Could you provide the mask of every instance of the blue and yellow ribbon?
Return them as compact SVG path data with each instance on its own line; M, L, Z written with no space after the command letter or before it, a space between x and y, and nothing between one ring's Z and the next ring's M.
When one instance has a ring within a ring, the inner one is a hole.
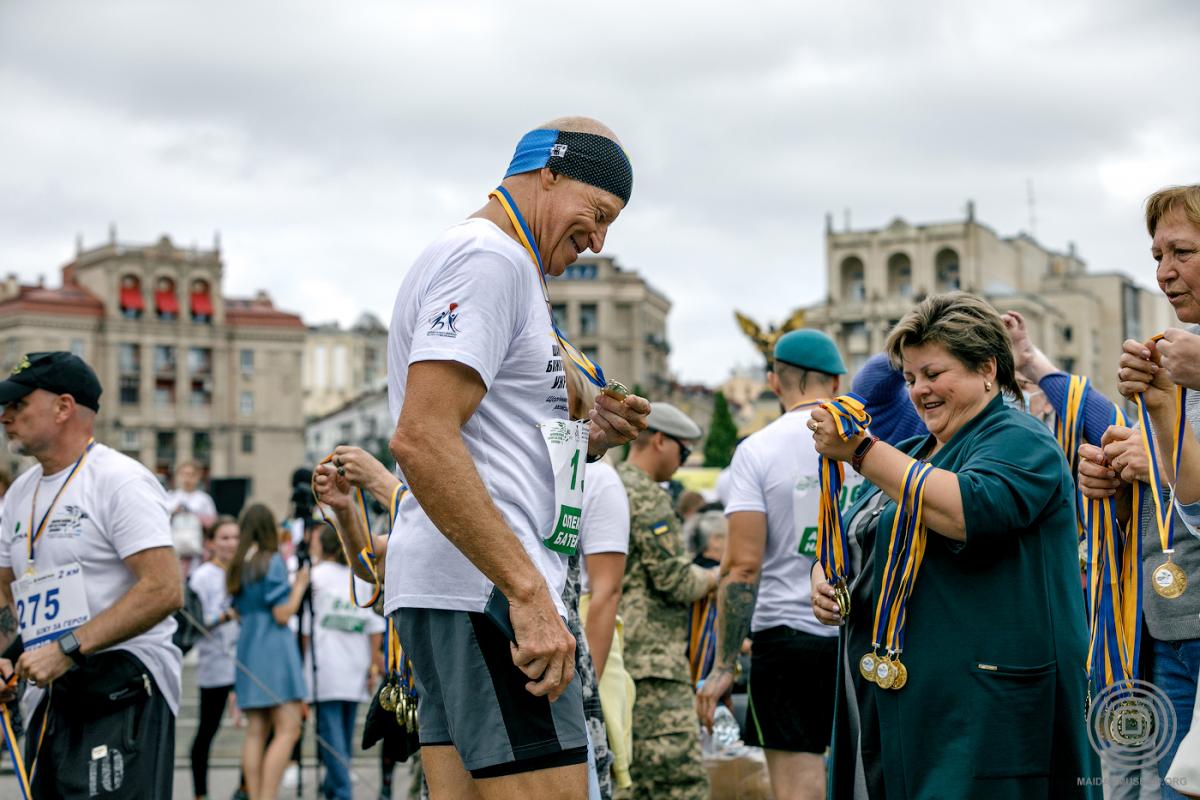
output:
M18 786L21 800L33 800L34 796L32 789L38 758L47 728L53 689L52 685L47 689L48 695L45 705L35 753L30 766L27 770L7 704L0 704L0 728L9 752ZM17 684L17 677L15 671L6 682L4 688L8 690Z
M36 484L30 510L29 535L27 542L29 565L32 569L35 558L35 545L45 531L47 524L58 501L72 481L80 471L88 455L96 444L94 438L89 440L85 449L73 465L65 480L56 493L37 527L34 527L38 489L40 488L40 481Z
M848 533L841 514L839 501L845 474L842 462L819 455L820 493L816 542L816 555L828 581L836 586L839 582L844 586L849 579L848 554ZM865 408L865 401L856 394L847 394L820 405L833 416L839 437L845 442L863 433L872 422Z
M507 190L503 186L499 186L488 195L498 200L513 226L520 242L536 265L554 336L561 349L591 383L602 389L606 387L607 383L603 372L599 365L572 345L556 324L550 299L545 271L535 239L518 207Z
M694 687L709 674L715 661L716 643L717 603L714 596L710 594L692 603L689 613L689 631L688 646L691 680Z
M1148 460L1149 485L1155 511L1155 519L1163 553L1169 556L1173 552L1174 516L1169 499L1164 497L1160 472L1161 458L1152 429L1148 410L1140 393L1134 399L1140 424L1139 430ZM1186 405L1186 388L1175 385L1176 417L1172 432L1174 436L1172 457L1173 473L1177 481L1181 462L1184 438L1187 434Z
M1090 382L1086 377L1070 374L1065 408L1056 409L1055 436L1073 472L1078 464L1078 449L1083 440L1083 429L1085 402L1090 388Z

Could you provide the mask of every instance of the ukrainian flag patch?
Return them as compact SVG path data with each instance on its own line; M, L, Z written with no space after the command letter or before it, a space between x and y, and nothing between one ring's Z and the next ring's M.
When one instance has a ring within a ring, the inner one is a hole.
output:
M650 530L656 537L666 533L670 530L670 526L668 520L664 519L650 525Z

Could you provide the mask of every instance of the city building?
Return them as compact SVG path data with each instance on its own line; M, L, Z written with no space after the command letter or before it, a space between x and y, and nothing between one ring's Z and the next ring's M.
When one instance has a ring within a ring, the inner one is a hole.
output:
M276 309L265 291L248 300L222 296L223 265L218 243L210 250L176 247L167 236L146 247L119 244L112 229L108 243L86 250L77 244L76 258L62 268L61 286L23 285L11 274L0 286L0 367L6 374L26 352L63 349L76 353L95 368L104 389L96 429L96 439L143 462L166 481L181 460L196 460L214 482L213 491L220 506L223 496L262 500L279 516L288 510L290 471L303 464L304 448L300 381L305 329L299 316Z
M368 391L323 416L308 419L305 428L306 459L309 464L317 463L331 452L337 445L350 445L360 447L390 466L394 463L388 448L388 443L395 426L388 406L386 386Z
M601 365L607 377L621 382L631 389L638 386L651 397L670 386L667 364L670 347L667 341L666 321L671 305L667 297L649 285L637 272L624 269L611 257L583 257L568 267L563 275L548 281L550 296L556 321L571 343Z
M1107 396L1116 398L1116 366L1125 338L1144 339L1163 330L1176 319L1168 302L1157 290L1143 288L1123 273L1090 273L1072 244L1065 253L1050 250L1025 233L1005 238L975 219L974 203L968 203L965 220L914 225L898 218L883 228L834 232L831 217L827 217L826 246L827 300L807 310L807 325L823 329L837 340L851 372L845 385L870 354L881 351L889 330L914 304L927 295L961 289L983 295L1001 312L1014 309L1026 317L1032 340L1066 371L1087 375Z
M345 329L335 322L308 327L303 366L303 409L306 419L322 417L343 406L363 394L386 386L387 327L374 315L365 311L349 329Z

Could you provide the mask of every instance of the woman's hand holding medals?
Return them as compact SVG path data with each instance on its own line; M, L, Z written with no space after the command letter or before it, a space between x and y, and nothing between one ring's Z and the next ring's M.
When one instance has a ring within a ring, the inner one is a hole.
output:
M848 462L852 460L856 449L867 435L864 431L845 440L841 437L837 424L832 414L824 408L818 407L812 411L808 427L812 430L815 448L820 455L839 461Z

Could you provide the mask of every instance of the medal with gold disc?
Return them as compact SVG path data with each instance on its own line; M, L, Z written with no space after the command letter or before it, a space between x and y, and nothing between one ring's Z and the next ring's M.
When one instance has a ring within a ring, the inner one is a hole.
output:
M848 532L840 511L839 500L845 477L843 462L820 455L818 461L820 492L816 541L816 555L827 580L833 588L840 618L844 621L850 615L849 566ZM864 400L857 395L850 394L840 396L820 406L833 417L838 435L844 442L862 434L871 422L870 415L866 412ZM868 670L863 665L864 677Z
M1165 560L1154 568L1151 575L1151 584L1155 592L1165 599L1175 599L1183 595L1187 588L1188 581L1186 572L1172 561L1175 517L1170 499L1174 492L1174 486L1169 486L1169 493L1165 498L1162 488L1161 456L1156 440L1160 434L1155 435L1151 426L1149 413L1141 395L1136 395L1135 400L1140 423L1139 430L1147 456L1149 479L1149 493L1154 506L1154 516L1160 540L1161 550ZM1186 416L1184 412L1186 405L1186 388L1175 386L1175 421L1171 432L1174 436L1171 457L1173 468L1172 475L1177 477L1181 462L1184 438L1188 433Z

